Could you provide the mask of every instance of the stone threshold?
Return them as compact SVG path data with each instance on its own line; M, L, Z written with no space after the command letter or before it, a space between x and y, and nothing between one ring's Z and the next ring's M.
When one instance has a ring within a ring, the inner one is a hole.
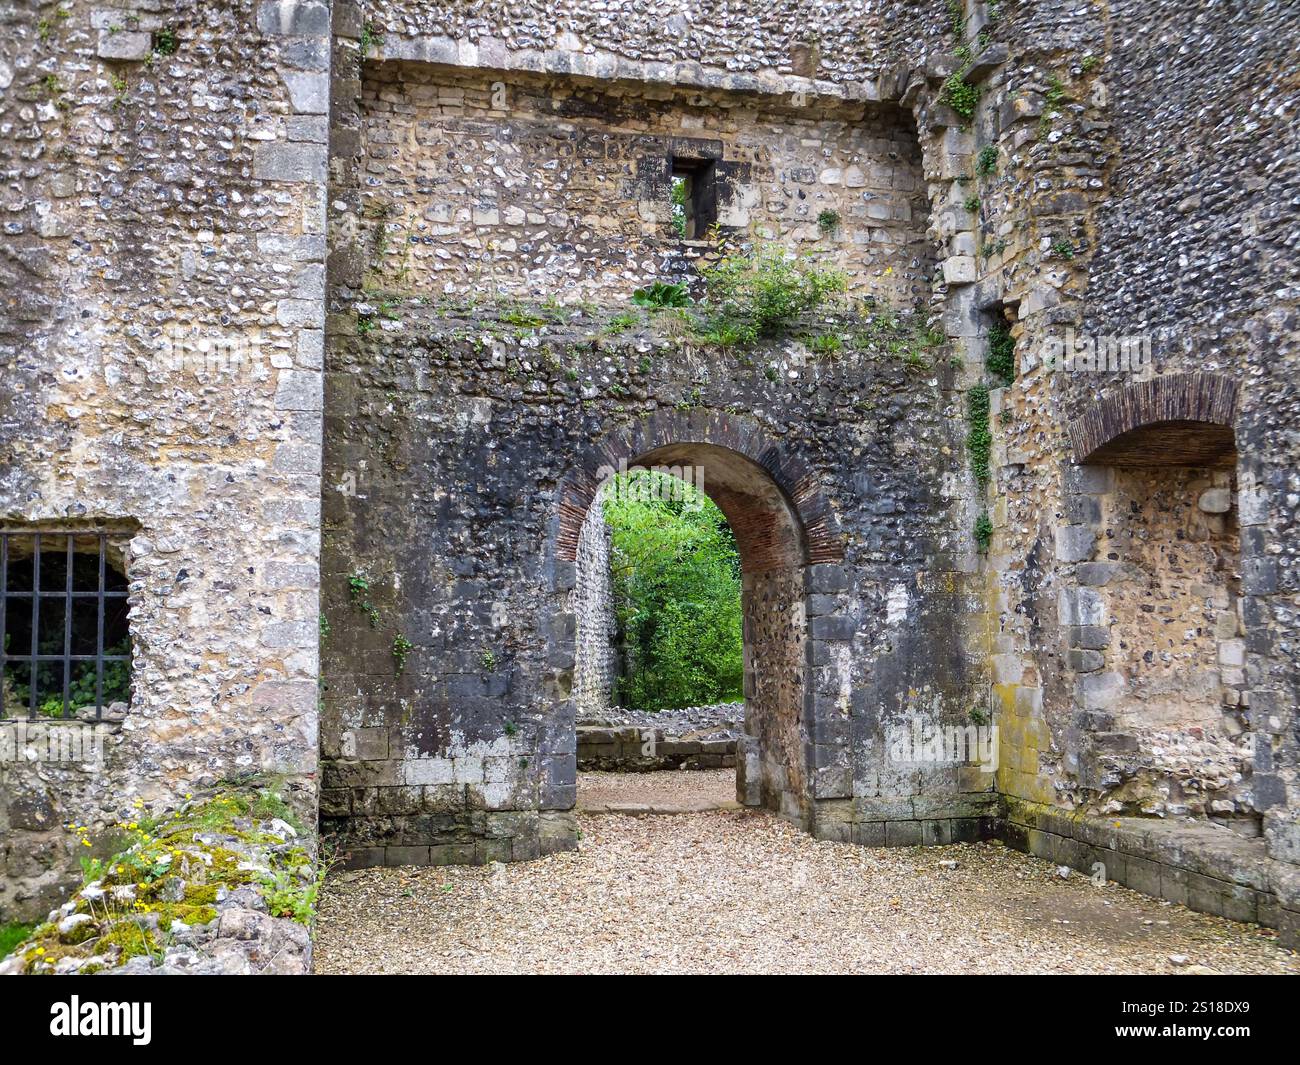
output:
M745 808L737 801L702 800L694 802L670 803L598 803L584 806L580 801L576 809L577 813L585 815L617 815L632 816L692 814L719 811L739 811Z

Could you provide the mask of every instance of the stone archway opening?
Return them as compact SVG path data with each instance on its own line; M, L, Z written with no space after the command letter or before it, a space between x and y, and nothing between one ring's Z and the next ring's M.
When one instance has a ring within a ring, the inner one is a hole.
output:
M618 653L610 645L609 535L602 516L604 486L624 471L650 469L701 491L720 509L735 539L740 565L740 604L743 644L743 711L735 747L736 799L747 806L765 806L806 827L809 810L803 720L806 624L803 571L808 561L807 536L795 505L768 471L753 459L724 446L691 441L654 447L597 473L598 486L583 518L572 603L576 624L576 647L573 692L579 715L593 711L617 687ZM684 764L714 766L723 752L716 748L693 757L692 741L657 734L643 725L618 739L602 733L602 743L619 742L631 765L660 743L681 745L656 752L658 765Z

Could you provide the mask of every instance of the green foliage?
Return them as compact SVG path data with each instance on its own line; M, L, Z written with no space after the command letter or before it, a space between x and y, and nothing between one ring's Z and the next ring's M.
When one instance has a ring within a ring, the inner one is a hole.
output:
M1000 255L1009 245L1005 239L1000 239L994 242L986 243L983 247L982 252L983 256L986 260L994 255Z
M1090 73L1097 69L1101 65L1102 61L1101 57L1093 54L1084 57L1081 63L1081 69L1085 74Z
M164 26L153 33L152 50L156 55L169 56L175 54L178 48L178 43L174 27L170 26Z
M679 238L685 239L687 227L686 202L686 195L687 187L685 178L678 176L672 177L670 200L671 205L670 216L673 227Z
M990 328L988 352L986 358L986 369L1003 385L1009 385L1014 381L1016 372L1015 359L1015 347L1009 326L1004 320L1000 319Z
M354 605L367 615L372 628L377 628L380 620L379 612L370 601L368 597L370 589L369 581L362 574L354 572L348 578L348 584L349 598Z
M824 234L829 234L835 231L840 225L840 216L837 211L830 209L824 209L817 215L817 224L820 230Z
M988 386L979 384L972 387L967 394L967 447L970 465L982 490L989 482L992 438L989 422L990 400Z
M960 38L964 32L965 18L962 0L947 0L947 6L951 31Z
M638 314L630 312L623 312L612 317L605 327L605 332L612 335L619 334L637 325L641 318Z
M359 42L360 51L364 55L371 47L381 45L384 40L383 28L370 21L366 21L363 25L362 33Z
M1060 238L1053 241L1051 245L1052 251L1059 256L1068 260L1072 260L1075 255L1075 250L1071 242L1068 239Z
M1070 97L1066 91L1064 84L1058 76L1053 74L1048 76L1048 86L1045 96L1046 107L1050 109L1056 108L1069 101Z
M993 527L989 514L985 510L976 520L973 532L973 536L978 550L982 553L988 552L991 542Z
M820 307L833 295L846 290L846 278L839 271L817 269L806 259L792 257L780 245L766 244L749 251L727 248L718 262L700 269L707 287L709 314L704 329L716 332L726 331L742 343L751 343L761 336L774 336L786 332L799 317Z
M973 214L978 212L980 204L980 200L978 196L973 195L966 198L963 203L965 210Z
M396 673L400 676L404 671L406 661L414 645L402 633L398 633L394 638L392 645L392 652L396 665Z
M129 702L131 697L131 647L129 638L105 649L105 655L125 655L129 660L104 662L101 693L103 707L118 702ZM39 685L36 711L39 717L62 718L64 706L62 665L46 665L38 668ZM96 670L94 662L73 662L68 695L69 716L78 710L96 705ZM7 704L11 694L17 706L30 706L31 685L18 680L13 675L17 668L10 663L10 687L6 695ZM57 653L63 644L60 631L49 643L42 642L41 653Z
M826 333L812 337L808 344L810 350L816 355L833 355L839 353L843 347L843 342L837 334Z
M733 536L722 513L701 491L661 472L637 469L619 477L604 500L604 512L612 530L612 574L617 624L627 672L618 685L617 699L621 705L643 709L675 708L742 698L743 656L739 557Z
M25 940L37 926L33 924L12 923L0 924L0 958L6 957L17 945Z
M82 861L87 884L97 881L105 892L90 896L79 893L72 898L73 912L89 917L73 936L61 935L52 923L20 931L30 933L17 950L27 973L49 973L62 958L106 955L119 964L139 955L162 956L176 921L192 926L209 925L218 918L215 902L221 890L249 886L264 896L270 913L311 924L315 902L328 862L314 863L305 846L267 822L282 820L300 834L304 831L284 797L259 774L249 774L207 798L191 798L164 816L152 817L140 799L133 804L135 811L114 824L112 840L117 848L108 859ZM8 939L21 933L14 925L0 928L0 956L15 945ZM85 826L74 826L84 847L93 848ZM247 863L253 852L267 868L258 873Z
M635 290L632 296L633 302L640 306L655 309L685 307L692 303L686 284L657 281L648 286Z
M278 870L261 878L262 894L267 903L269 913L273 916L289 917L301 924L310 925L313 919L320 885L320 879L313 879L305 882L295 871Z
M942 102L968 123L973 118L980 93L979 87L965 82L965 73L968 63L952 73L944 82L940 95Z
M493 651L489 649L482 652L480 656L480 664L483 670L488 673L494 672L497 666L497 657Z
M991 144L983 146L977 156L975 169L977 174L981 176L989 176L996 172L998 157L998 150L996 145Z
M1043 111L1039 121L1039 137L1045 137L1050 130L1054 116L1063 104L1070 102L1070 98L1061 79L1054 74L1048 76L1048 86L1044 96L1045 101Z

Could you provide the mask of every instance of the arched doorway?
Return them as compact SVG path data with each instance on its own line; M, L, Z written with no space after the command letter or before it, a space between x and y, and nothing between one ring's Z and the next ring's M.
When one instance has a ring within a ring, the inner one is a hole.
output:
M580 621L574 610L574 599L594 576L581 562L581 532L609 479L636 468L665 471L696 485L718 505L735 535L742 570L745 724L737 755L737 799L745 805L766 807L804 828L811 828L815 701L807 693L808 649L807 569L810 564L843 558L837 522L807 469L747 420L733 417L675 415L648 420L637 432L598 445L563 485L555 544L557 562L574 565L571 588L556 590L555 609L567 651L559 657L575 666L560 678L557 694L564 697L554 708L557 732L573 719L572 698L578 665L574 654Z

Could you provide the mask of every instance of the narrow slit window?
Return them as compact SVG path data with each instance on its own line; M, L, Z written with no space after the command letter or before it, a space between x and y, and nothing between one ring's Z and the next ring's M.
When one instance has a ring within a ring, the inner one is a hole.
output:
M717 219L717 202L714 160L673 158L671 170L671 219L678 239L693 240L701 239Z
M128 585L125 573L125 535L102 531L0 530L0 718L101 720L113 704L129 704L131 672Z

